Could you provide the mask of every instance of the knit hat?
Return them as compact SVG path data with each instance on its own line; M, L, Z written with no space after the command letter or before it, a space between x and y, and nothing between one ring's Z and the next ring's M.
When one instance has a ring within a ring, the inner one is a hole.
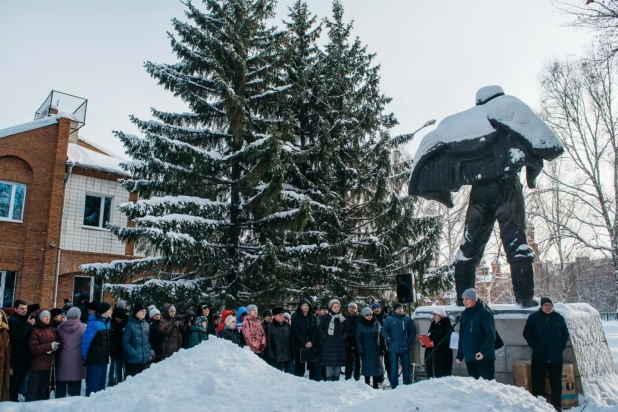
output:
M81 310L77 307L73 307L69 309L67 313L67 319L79 319L81 316Z
M357 304L353 302L349 302L351 303L348 303L347 308L353 308L357 309Z
M465 298L470 299L476 301L477 299L477 295L476 291L472 288L468 288L470 289L466 289L462 294L462 299Z
M363 317L369 314L371 314L373 313L371 308L369 307L365 307L361 312L361 314Z
M247 314L251 314L251 311L255 308L257 308L257 306L253 304L251 304L246 307L246 312Z
M272 314L273 316L284 313L285 312L283 307L277 307L272 309Z
M98 301L93 301L87 304L89 305L87 306L88 310L91 310L96 311L99 303Z
M287 312L284 312L284 318L291 319L291 314Z
M149 316L151 319L155 316L157 315L161 315L160 311L155 307L149 311Z
M119 300L116 304L116 308L119 309L126 309L127 305L127 302L123 300Z
M540 305L542 306L547 303L551 303L553 307L553 302L551 298L547 297L542 297L540 301Z
M335 303L340 305L340 301L336 299L332 299L329 301L328 308L329 309L333 308L332 307Z
M228 316L225 320L225 325L229 327L233 322L236 322L236 318L233 316Z
M380 304L376 302L377 303L373 303L371 306L372 311L373 310L377 308L380 308L381 310L381 306Z
M42 321L45 317L45 316L49 315L51 316L50 312L46 310L43 310L39 313L38 318Z
M111 305L109 303L105 302L101 302L97 305L96 312L101 315L111 309Z
M398 303L393 304L393 311L395 311L399 308L403 308L403 305L401 303L397 302Z
M208 323L208 318L205 316L200 316L196 319L195 323L197 326L201 326L202 322L204 322Z
M172 312L176 312L176 310L175 306L171 305L170 307L169 305L168 312L168 313Z
M151 306L150 304L147 308L149 312L150 311L157 308L156 307L153 303Z
M141 303L137 302L133 304L132 313L134 315L141 311L147 309Z
M267 309L262 312L262 317L272 317L273 315L273 314L272 310L268 309Z
M446 311L440 306L432 306L432 313L435 314L439 315L442 318L446 318L447 316Z

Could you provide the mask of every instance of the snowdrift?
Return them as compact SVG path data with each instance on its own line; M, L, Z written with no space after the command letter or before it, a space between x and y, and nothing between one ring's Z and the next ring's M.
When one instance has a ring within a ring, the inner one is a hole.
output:
M0 407L2 411L21 411L44 412L74 410L85 411L170 411L209 410L224 411L228 410L255 411L387 411L432 410L451 411L467 410L474 406L489 411L552 411L552 407L521 389L492 382L453 377L427 381L386 391L374 390L363 383L351 381L329 382L315 382L285 374L270 367L246 348L241 349L225 340L211 339L190 350L182 350L167 360L116 386L95 394L89 398L81 397L35 402L27 404L3 403Z

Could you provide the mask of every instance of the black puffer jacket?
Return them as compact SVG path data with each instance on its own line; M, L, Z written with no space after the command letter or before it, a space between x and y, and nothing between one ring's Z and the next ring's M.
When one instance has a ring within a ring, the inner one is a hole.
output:
M321 350L322 366L345 366L346 352L346 342L347 338L346 323L344 317L339 318L334 320L334 328L333 335L329 335L328 331L331 320L336 314L329 311L329 314L323 315L320 319L319 332L321 340Z
M16 313L8 319L9 329L9 333L11 348L11 354L12 368L16 371L27 371L29 367L30 353L28 349L28 337L34 327L28 322L28 315L21 316Z
M563 362L563 353L566 348L570 335L564 317L560 314L553 311L548 315L540 309L529 316L524 328L523 335L529 345L532 349L532 355L531 360L544 362L559 363Z
M232 329L225 327L216 337L221 338L232 342L240 346L241 346L241 334L236 328Z
M294 342L290 326L285 322L280 323L275 320L268 325L267 341L267 345L268 356L276 362L286 362L294 359Z
M307 343L314 341L317 328L317 319L313 312L312 307L308 300L304 298L302 298L299 303L296 311L292 315L291 320L295 346L297 350L304 348ZM309 310L306 316L303 313L300 306L305 303L309 305Z
M122 309L115 309L112 314L110 323L111 329L111 340L110 353L112 358L116 360L123 360L123 352L122 341L123 331L126 326L128 322L128 316L126 310Z
M155 357L154 362L157 362L161 360L161 344L162 336L159 330L160 321L150 320L150 327L149 342L152 349L155 353Z
M356 350L356 331L359 324L361 320L361 317L358 313L354 315L350 315L346 316L346 320L347 342L348 347L353 350Z
M450 347L450 337L452 333L452 328L450 318L446 317L437 323L432 322L427 334L433 342L435 348L427 348L425 351L425 363L427 366L427 372L429 377L441 377L450 376L452 372L453 355L453 351ZM434 354L430 357L433 352Z

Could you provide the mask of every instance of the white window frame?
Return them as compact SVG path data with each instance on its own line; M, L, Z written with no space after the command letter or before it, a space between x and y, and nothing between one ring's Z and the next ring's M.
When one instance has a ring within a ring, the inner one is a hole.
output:
M94 276L82 275L75 275L73 280L72 293L72 297L76 296L75 295L75 278L85 278L90 279L89 299L92 301L94 300L94 296L95 286L96 281ZM103 290L102 289L101 294L103 295ZM100 297L102 298L103 296Z
M27 184L24 183L0 180L0 183L7 184L12 186L11 195L11 200L9 206L9 210L8 217L0 217L0 221L3 221L17 223L23 223L23 217L25 210L26 199L27 191ZM18 220L12 218L13 214L15 198L16 189L19 184L25 187L24 198L24 203L22 206L22 213L20 219Z
M103 227L104 213L104 202L105 198L110 198L110 210L109 223L112 223L114 204L114 196L105 194L90 192L86 192L84 196L84 204L82 210L82 228L87 229L96 230L109 231L109 229ZM98 226L90 226L84 224L84 215L86 204L86 196L96 197L100 197L101 199L99 210L100 211L99 224Z
M17 271L0 271L0 304L3 304L4 293L6 282L6 278L7 272L14 272L15 274L15 286L13 290L13 295L10 303L8 304L13 304L13 303L15 299L15 295L17 283L17 279L18 273Z

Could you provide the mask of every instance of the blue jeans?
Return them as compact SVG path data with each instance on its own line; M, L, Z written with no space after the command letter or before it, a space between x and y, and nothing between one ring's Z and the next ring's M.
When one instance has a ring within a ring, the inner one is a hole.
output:
M275 368L290 374L294 375L294 361L292 358L292 360L285 362L275 362Z
M124 361L111 358L109 369L108 385L111 386L123 382L125 378L124 365Z
M395 353L389 352L390 358L390 365L391 369L389 375L390 384L392 389L395 389L398 385L398 361L400 361L402 366L403 382L404 385L408 385L411 383L410 378L410 358L409 352L399 353Z
M78 381L57 381L56 384L55 398L62 398L66 397L67 393L67 384L71 384L70 396L81 396L81 390L82 380Z
M106 364L102 365L87 365L87 377L86 396L90 396L91 393L97 392L100 390L104 390L105 388L107 373L107 365Z

